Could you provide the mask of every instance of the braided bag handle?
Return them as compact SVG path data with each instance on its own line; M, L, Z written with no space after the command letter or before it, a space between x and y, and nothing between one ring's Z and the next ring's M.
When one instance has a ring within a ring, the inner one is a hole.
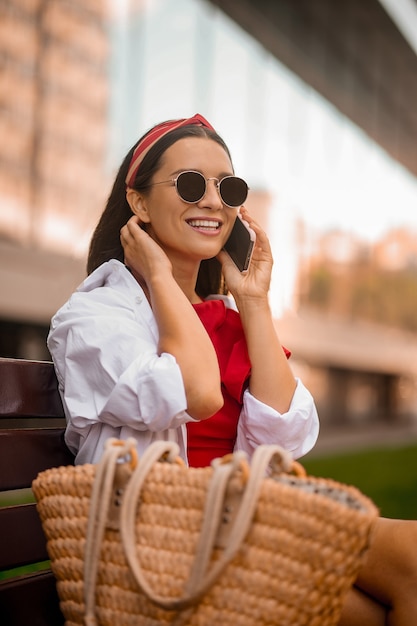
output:
M262 445L257 448L252 458L249 475L235 520L230 532L230 539L220 558L209 567L210 558L214 549L217 529L221 519L224 500L229 482L235 474L243 468L247 470L246 453L238 452L213 462L214 471L208 487L202 526L194 560L182 597L168 597L159 595L148 583L136 558L136 543L135 533L136 511L141 489L153 465L161 459L172 463L177 461L179 449L176 443L160 441L152 444L141 457L126 487L120 513L120 532L126 558L138 585L151 602L163 609L180 611L195 605L212 586L237 553L249 530L256 507L259 493L268 466L273 474L291 471L294 464L288 452L276 445ZM86 607L85 626L95 626L94 609L95 584L101 543L104 532L113 477L117 460L127 455L135 444L134 439L128 439L123 446L116 440L109 440L105 453L98 467L92 495L87 533L85 559L85 601Z
M85 626L96 626L95 609L95 591L100 552L110 505L113 483L116 470L116 465L120 459L125 459L130 456L133 468L137 463L136 441L132 438L123 441L111 438L106 441L104 453L96 468L96 473L91 495L84 556L84 595L85 609L84 622Z

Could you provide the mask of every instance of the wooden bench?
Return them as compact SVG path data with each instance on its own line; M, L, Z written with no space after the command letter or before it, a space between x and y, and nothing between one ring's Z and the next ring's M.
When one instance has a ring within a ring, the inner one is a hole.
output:
M0 493L1 501L0 517L0 623L6 626L59 626L65 622L61 613L53 575L47 564L47 569L22 573L14 569L48 560L46 541L31 493L28 489L38 472L50 467L73 464L73 458L63 440L65 421L62 405L57 387L57 381L52 363L46 362L0 358ZM20 499L22 488L30 501L23 504L10 504L17 495Z

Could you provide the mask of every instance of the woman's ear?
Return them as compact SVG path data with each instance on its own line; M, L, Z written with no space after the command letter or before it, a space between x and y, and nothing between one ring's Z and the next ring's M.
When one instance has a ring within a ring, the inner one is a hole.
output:
M126 198L129 205L133 213L138 216L142 223L150 223L150 218L148 212L146 198L140 193L132 188L128 188L126 192Z

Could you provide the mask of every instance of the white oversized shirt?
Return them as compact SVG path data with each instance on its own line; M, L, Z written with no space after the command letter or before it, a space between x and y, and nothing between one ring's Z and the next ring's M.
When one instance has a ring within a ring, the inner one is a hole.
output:
M155 440L177 441L182 458L187 461L187 440L186 423L195 420L186 412L187 404L181 371L174 357L167 353L158 354L158 328L153 312L141 287L123 264L116 260L111 260L98 267L82 284L52 319L48 343L55 367L67 422L66 443L76 457L76 463L95 463L100 459L105 441L112 436L121 439L136 438L139 455ZM247 389L244 393L242 408L239 419L235 449L244 450L250 455L257 446L264 443L280 445L290 451L295 458L305 455L314 445L317 439L319 426L316 408L312 396L298 379L297 386L288 412L282 414L256 399Z

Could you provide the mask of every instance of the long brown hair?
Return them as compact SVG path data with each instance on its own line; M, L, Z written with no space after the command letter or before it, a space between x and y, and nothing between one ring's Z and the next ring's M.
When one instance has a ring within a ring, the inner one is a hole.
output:
M132 216L132 212L126 198L126 185L125 181L133 153L137 144L144 138L142 137L130 150L124 159L117 175L106 205L91 239L87 264L87 273L90 274L104 262L114 259L124 262L124 252L120 240L120 230ZM221 137L214 131L202 126L189 125L176 129L162 137L149 151L144 158L141 164L132 187L138 191L145 189L151 181L154 174L159 168L161 159L166 150L177 141L185 137L206 137L218 143L232 160L227 146ZM211 294L227 292L220 264L216 258L201 260L196 286L196 292L202 299Z

